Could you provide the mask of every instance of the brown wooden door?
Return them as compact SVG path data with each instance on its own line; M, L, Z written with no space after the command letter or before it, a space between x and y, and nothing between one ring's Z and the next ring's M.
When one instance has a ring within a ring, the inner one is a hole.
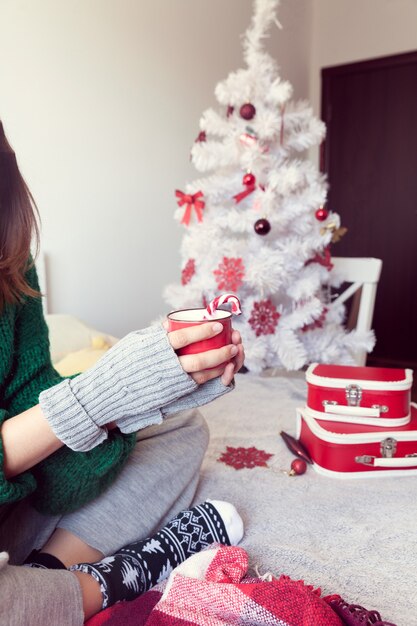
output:
M322 69L322 117L327 126L327 136L322 148L321 166L328 176L330 185L328 207L339 213L349 233L331 249L334 256L373 256L383 259L383 269L377 293L373 326L377 337L376 347L368 359L370 365L417 367L417 51L410 53Z

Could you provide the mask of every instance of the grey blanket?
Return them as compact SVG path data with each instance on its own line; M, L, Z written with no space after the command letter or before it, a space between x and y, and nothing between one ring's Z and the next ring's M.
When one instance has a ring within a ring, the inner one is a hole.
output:
M377 609L384 619L402 626L417 626L417 476L339 480L318 475L310 466L303 476L289 477L280 470L288 469L294 457L285 446L279 434L281 429L295 435L295 407L305 405L306 391L304 380L296 376L260 377L238 374L236 390L202 409L210 428L211 441L203 466L196 501L211 498L227 500L235 504L244 519L246 532L241 544L249 553L252 569L261 573L284 574L321 588L323 595L337 593L350 603L358 603L369 609ZM217 461L227 446L256 447L274 455L268 462L268 468L236 469Z

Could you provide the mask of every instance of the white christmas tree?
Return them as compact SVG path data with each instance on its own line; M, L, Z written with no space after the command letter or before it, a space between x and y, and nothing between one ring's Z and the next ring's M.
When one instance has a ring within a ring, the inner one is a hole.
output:
M184 192L176 190L178 206L175 216L186 228L181 247L182 267L180 283L169 285L163 295L174 309L204 306L222 292L232 292L241 299L243 314L234 320L234 325L242 334L246 355L245 364L251 372L258 372L267 367L299 369L312 361L353 364L356 352L372 350L374 340L373 333L347 332L343 325L345 314L344 305L332 306L330 292L340 281L332 270L329 245L340 229L340 217L325 208L327 189L325 177L303 155L307 149L321 142L325 133L324 124L313 116L311 109L306 102L291 103L292 86L279 77L278 66L262 45L272 23L276 22L277 0L255 0L252 22L244 37L244 57L247 67L232 73L216 86L215 93L221 110L206 109L200 121L200 133L191 151L192 162L198 171L208 175L187 184Z

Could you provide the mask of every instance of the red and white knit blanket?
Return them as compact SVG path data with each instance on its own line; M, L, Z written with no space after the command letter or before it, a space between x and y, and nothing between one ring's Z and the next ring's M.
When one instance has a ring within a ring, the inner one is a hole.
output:
M341 626L343 623L326 601L320 597L320 590L316 590L300 581L294 581L285 576L270 580L247 577L248 555L243 548L214 545L204 551L194 555L174 570L168 580L160 584L134 601L121 603L104 611L88 621L88 626L236 626L246 625L269 626Z

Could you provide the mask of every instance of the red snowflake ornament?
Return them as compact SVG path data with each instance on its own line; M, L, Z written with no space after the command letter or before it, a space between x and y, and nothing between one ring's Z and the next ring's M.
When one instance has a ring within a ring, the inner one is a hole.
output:
M255 302L249 320L250 325L255 332L256 336L271 334L274 334L280 315L271 300L267 299L259 302Z
M274 455L261 450L260 450L255 447L246 448L242 447L233 447L227 446L225 451L217 460L235 468L237 470L245 468L251 469L255 467L267 467L267 461Z
M245 272L245 268L241 258L231 258L223 257L223 259L216 270L213 271L219 290L237 291L242 284Z
M188 284L195 273L195 260L193 259L189 259L183 269L181 275L181 284L184 286Z

